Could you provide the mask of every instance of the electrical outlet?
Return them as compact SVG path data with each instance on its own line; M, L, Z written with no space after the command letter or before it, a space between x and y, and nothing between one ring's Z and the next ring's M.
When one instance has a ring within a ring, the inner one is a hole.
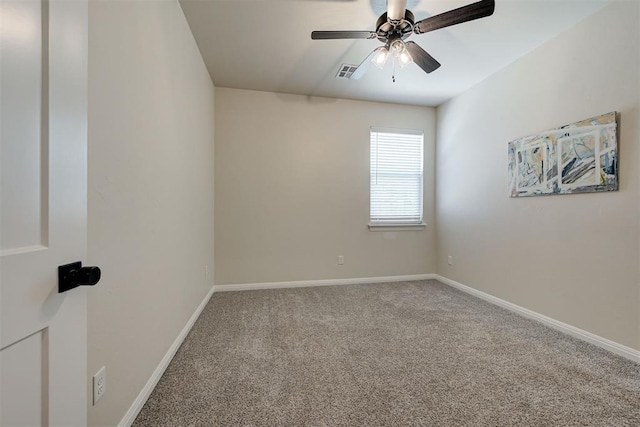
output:
M343 265L344 263L344 256L340 255L341 256L338 256L337 260L337 264L339 265Z
M105 394L106 390L106 368L104 365L93 377L93 405L95 405L101 397Z
M453 264L453 256L449 255L448 257L448 261L447 261L449 266L452 266Z

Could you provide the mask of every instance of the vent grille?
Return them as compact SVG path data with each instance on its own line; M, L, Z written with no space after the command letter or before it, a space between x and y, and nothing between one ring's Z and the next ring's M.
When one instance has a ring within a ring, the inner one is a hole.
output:
M339 69L337 75L336 73L336 78L340 78L349 79L351 76L356 70L358 66L357 65L349 64L342 64Z

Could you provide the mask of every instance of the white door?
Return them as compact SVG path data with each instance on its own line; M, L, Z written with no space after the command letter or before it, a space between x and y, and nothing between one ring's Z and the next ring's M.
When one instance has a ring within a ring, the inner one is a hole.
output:
M84 259L86 254L87 58L87 0L0 0L0 426L45 425L76 426L86 425L86 288L80 287L61 294L57 292L57 266Z

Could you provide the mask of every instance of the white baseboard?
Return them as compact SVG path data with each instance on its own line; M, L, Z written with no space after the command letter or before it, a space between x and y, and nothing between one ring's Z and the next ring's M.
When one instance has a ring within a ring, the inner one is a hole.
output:
M570 325L514 304L447 278L439 275L433 275L434 279L469 294L516 313L524 317L532 319L542 323L552 328L569 335L592 344L635 362L640 364L640 351L631 348L599 336Z
M211 289L206 295L165 355L123 418L118 425L118 427L130 427L144 405L184 340L215 291L215 285Z
M436 275L431 274L418 274L414 275L409 275L378 277L335 279L312 280L300 281L254 283L238 284L218 285L214 286L216 292L253 290L266 289L291 288L306 287L327 286L357 284L376 283L397 282L436 279Z

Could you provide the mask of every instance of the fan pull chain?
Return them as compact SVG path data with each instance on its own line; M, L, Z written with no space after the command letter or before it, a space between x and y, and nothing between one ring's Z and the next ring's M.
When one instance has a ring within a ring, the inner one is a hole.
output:
M394 83L396 82L395 75L395 64L396 66L395 56L393 56L392 59L392 82Z

